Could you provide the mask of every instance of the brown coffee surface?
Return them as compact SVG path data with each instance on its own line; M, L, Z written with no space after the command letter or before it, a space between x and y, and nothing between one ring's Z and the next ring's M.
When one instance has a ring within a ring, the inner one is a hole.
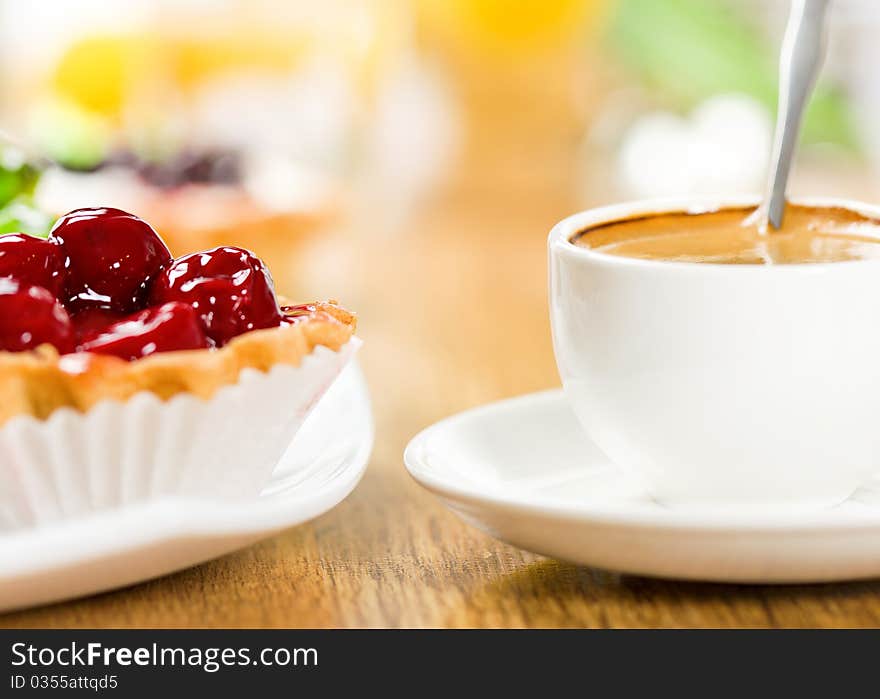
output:
M685 262L727 264L784 264L836 262L880 258L880 222L843 208L818 208L788 205L783 226L779 231L769 228L764 234L749 220L753 209L730 209L707 213L675 213L651 215L602 225L580 232L571 239L574 244L613 255L636 258Z

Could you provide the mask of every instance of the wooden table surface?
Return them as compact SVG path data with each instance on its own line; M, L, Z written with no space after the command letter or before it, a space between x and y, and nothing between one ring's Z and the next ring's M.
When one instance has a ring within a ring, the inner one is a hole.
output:
M480 148L471 148L448 187L397 234L355 231L301 241L289 250L262 250L279 268L291 254L295 261L277 285L316 297L337 296L361 314L362 360L373 395L377 432L375 451L364 480L345 502L317 520L215 561L150 582L93 597L0 616L0 627L805 627L874 626L880 624L880 582L808 586L735 586L652 580L573 566L510 547L466 525L410 479L402 465L402 449L416 432L440 418L485 402L558 385L546 308L545 238L551 224L576 208L570 184L574 135L558 128L559 139L523 138L535 124L511 124L495 113L487 131L474 133Z

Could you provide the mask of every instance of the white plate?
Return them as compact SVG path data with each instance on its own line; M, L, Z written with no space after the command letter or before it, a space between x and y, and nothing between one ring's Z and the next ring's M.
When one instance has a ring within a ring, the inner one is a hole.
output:
M552 557L633 574L722 582L797 583L880 577L880 482L869 484L840 506L811 512L769 514L726 510L721 512L668 509L652 501L636 482L611 465L584 433L559 389L492 404L440 421L415 437L406 449L405 463L412 476L470 523L511 544Z
M353 490L364 471L373 445L373 423L367 388L359 368L353 363L335 382L302 427L285 458L258 499L249 503L173 498L107 512L66 522L62 525L0 535L0 611L85 595L153 578L221 556L277 532L313 519L338 504Z

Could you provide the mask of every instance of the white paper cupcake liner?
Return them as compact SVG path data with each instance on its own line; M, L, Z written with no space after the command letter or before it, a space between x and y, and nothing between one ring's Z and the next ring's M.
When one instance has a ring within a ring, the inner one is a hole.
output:
M223 387L208 401L184 393L164 402L151 392L141 392L124 402L104 401L84 414L65 407L41 421L27 415L11 419L0 430L0 528L9 529L47 524L97 511L170 495L224 499L256 498L287 449L302 423L360 346L360 340L353 338L337 352L319 345L296 367L279 363L266 373L251 369L242 370L238 383Z

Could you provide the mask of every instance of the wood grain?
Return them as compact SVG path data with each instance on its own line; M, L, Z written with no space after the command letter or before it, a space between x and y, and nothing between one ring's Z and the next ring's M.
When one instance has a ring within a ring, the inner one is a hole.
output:
M880 625L880 583L779 587L704 585L628 577L553 561L509 547L467 526L409 479L402 465L402 451L414 433L443 416L489 401L559 385L550 343L546 301L545 239L551 224L576 208L570 180L577 148L575 116L554 124L550 138L542 115L512 117L483 96L483 120L470 131L473 137L449 186L422 209L405 230L393 234L362 225L345 232L300 240L295 247L270 252L291 271L278 285L308 297L337 297L360 312L360 333L366 343L361 357L374 398L378 437L370 467L360 486L342 505L313 522L216 561L128 589L0 617L3 627L857 627Z

